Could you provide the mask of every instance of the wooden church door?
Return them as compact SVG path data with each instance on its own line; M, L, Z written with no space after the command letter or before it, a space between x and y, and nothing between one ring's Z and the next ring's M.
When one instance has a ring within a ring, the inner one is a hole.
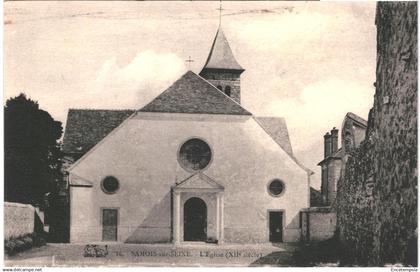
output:
M118 210L116 209L103 209L102 212L102 231L102 240L105 241L117 241L117 234L118 214Z
M186 201L184 205L184 241L206 241L207 237L207 208L205 203L201 198L193 197Z
M269 211L269 241L272 242L282 242L283 240L283 212L281 211Z

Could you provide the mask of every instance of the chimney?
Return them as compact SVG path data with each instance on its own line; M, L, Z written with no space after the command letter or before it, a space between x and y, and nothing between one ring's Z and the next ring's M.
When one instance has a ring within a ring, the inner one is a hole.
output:
M338 131L334 126L333 129L331 131L331 154L334 154L338 149Z
M324 136L324 158L325 158L329 157L332 153L331 152L331 136L328 131Z

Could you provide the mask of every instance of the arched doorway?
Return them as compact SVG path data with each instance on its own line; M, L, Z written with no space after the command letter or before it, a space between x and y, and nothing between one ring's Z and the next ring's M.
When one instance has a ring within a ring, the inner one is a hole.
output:
M184 241L205 241L207 238L207 208L205 202L201 199L196 197L192 197L185 202L184 207Z

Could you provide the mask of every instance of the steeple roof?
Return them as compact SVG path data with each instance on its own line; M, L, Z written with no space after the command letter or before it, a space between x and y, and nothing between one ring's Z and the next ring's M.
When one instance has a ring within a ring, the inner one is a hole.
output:
M222 69L231 70L244 71L244 69L239 65L234 56L227 40L221 27L219 27L212 45L209 55L205 64L203 70L208 69Z

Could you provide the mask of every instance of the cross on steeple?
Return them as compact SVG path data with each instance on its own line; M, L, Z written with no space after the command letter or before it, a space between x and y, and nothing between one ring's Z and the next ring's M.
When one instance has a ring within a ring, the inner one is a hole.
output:
M188 63L188 68L190 71L191 66L190 68L192 62L193 62L195 61L191 59L191 56L190 56L187 58L189 59L184 61Z
M221 25L222 11L223 10L224 10L222 7L222 0L219 1L220 4L218 9L216 10L219 10L219 28Z
M224 93L232 98L238 103L240 103L240 76L244 70L238 63L235 58L223 31L220 25L218 29L205 64L199 75L207 80L219 89L223 89Z

